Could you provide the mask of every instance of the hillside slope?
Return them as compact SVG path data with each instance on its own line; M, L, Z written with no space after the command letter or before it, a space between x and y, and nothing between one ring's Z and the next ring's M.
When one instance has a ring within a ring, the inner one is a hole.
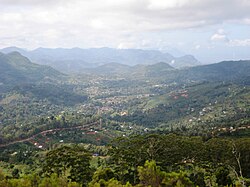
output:
M42 82L40 81L49 82L47 81L52 82L56 80L58 80L64 76L63 74L53 69L53 68L32 63L29 59L21 55L20 53L16 52L12 52L8 54L6 54L0 53L0 72L1 76L0 79L1 85L12 85L27 83Z

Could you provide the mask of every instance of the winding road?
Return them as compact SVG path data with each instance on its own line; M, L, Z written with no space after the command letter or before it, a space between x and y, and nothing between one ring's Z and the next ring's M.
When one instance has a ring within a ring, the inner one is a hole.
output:
M19 143L30 141L39 135L48 134L46 133L51 133L64 130L68 130L77 129L88 128L95 125L99 124L98 120L97 122L90 123L85 125L76 126L72 127L68 127L60 128L51 129L43 131L40 132L31 136L31 137L20 140L15 140L15 141L4 144L0 144L0 148L2 147L6 147L14 144Z

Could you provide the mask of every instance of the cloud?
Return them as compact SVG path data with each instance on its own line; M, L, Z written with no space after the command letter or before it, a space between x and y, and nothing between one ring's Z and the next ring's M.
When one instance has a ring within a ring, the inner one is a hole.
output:
M242 24L249 24L250 17L249 13L250 5L250 1L246 0L149 0L55 0L51 1L43 0L0 0L0 36L4 36L18 39L21 38L25 39L24 45L29 48L40 47L37 45L42 45L46 47L72 47L76 46L85 47L108 46L115 47L119 46L123 47L130 46L134 43L143 43L140 41L149 39L141 36L145 34L151 33L156 35L160 32L167 32L175 30L207 28L212 25L216 25L233 21ZM212 41L226 41L227 37L225 33L218 31L211 38ZM12 45L20 44L11 39ZM131 35L135 36L131 42ZM154 41L149 45L154 45ZM143 44L138 45L143 47Z
M22 6L31 6L40 7L40 10L36 9L32 12L32 8L23 8L24 12L34 13L35 11L39 11L43 12L47 10L48 14L47 16L53 19L53 12L57 12L60 8L72 21L76 17L84 21L90 19L98 19L102 18L106 20L114 19L113 25L117 25L120 26L119 21L134 27L133 30L140 23L146 23L146 29L169 29L203 26L209 24L215 24L230 20L245 20L250 19L249 13L250 1L244 0L205 0L201 1L197 0L132 0L93 0L89 1L85 0L55 0L51 1L39 0L0 0L1 6L4 10L7 7L18 7L22 10Z
M210 40L213 42L219 42L226 43L227 46L234 47L241 47L250 46L250 40L249 38L243 39L229 39L228 35L227 34L224 29L218 29L216 33L211 36Z
M228 42L229 40L226 35L222 34L215 33L215 34L211 36L210 40L216 42Z
M218 28L217 33L221 35L226 35L226 33L224 29L219 29Z
M236 40L230 40L229 45L234 47L237 46L250 46L250 39L246 39L242 40L234 39Z
M168 1L164 0L149 0L148 9L153 10L162 10L166 9L171 8L181 7L187 5L189 2L189 0L166 0Z
M246 18L242 20L241 19L241 23L246 25L250 25L250 18Z
M227 46L234 47L241 47L250 46L250 40L249 38L243 39L229 39L229 36L228 38L227 34L224 29L218 29L216 33L211 36L210 40L214 42L219 42L226 43Z
M196 46L195 44L195 49L197 50L201 48L201 45L197 44Z
M48 7L52 5L57 5L61 3L65 3L68 1L64 0L0 0L1 7L2 6L10 6L14 7L19 6L17 7L24 6L43 6ZM75 0L70 0L73 1Z
M217 31L217 32L211 36L210 40L214 42L229 42L229 40L225 31L223 30L225 29L220 29L218 30Z

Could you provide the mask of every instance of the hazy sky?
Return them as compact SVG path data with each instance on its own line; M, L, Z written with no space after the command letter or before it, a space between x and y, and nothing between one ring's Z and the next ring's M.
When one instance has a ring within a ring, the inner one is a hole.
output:
M171 49L177 49L185 53L194 54L197 58L203 62L217 61L225 59L250 59L250 0L0 0L0 48L11 46L16 46L29 49L33 49L39 47L47 47L51 48L60 47L66 48L77 47L85 48L96 47L131 48L156 49L174 51Z

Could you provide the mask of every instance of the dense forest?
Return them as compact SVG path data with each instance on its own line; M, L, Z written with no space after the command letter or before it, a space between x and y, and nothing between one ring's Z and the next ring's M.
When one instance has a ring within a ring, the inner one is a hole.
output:
M8 170L13 171L8 175L1 172L1 181L0 186L250 186L250 162L249 158L250 152L250 138L215 138L207 139L197 136L193 136L189 137L172 134L146 134L144 135L134 135L130 137L126 137L114 139L106 146L83 145L79 144L59 145L51 149L40 152L28 150L28 146L23 145L23 151L17 152L10 157L6 158L9 164ZM26 166L25 170L23 167L24 163Z

